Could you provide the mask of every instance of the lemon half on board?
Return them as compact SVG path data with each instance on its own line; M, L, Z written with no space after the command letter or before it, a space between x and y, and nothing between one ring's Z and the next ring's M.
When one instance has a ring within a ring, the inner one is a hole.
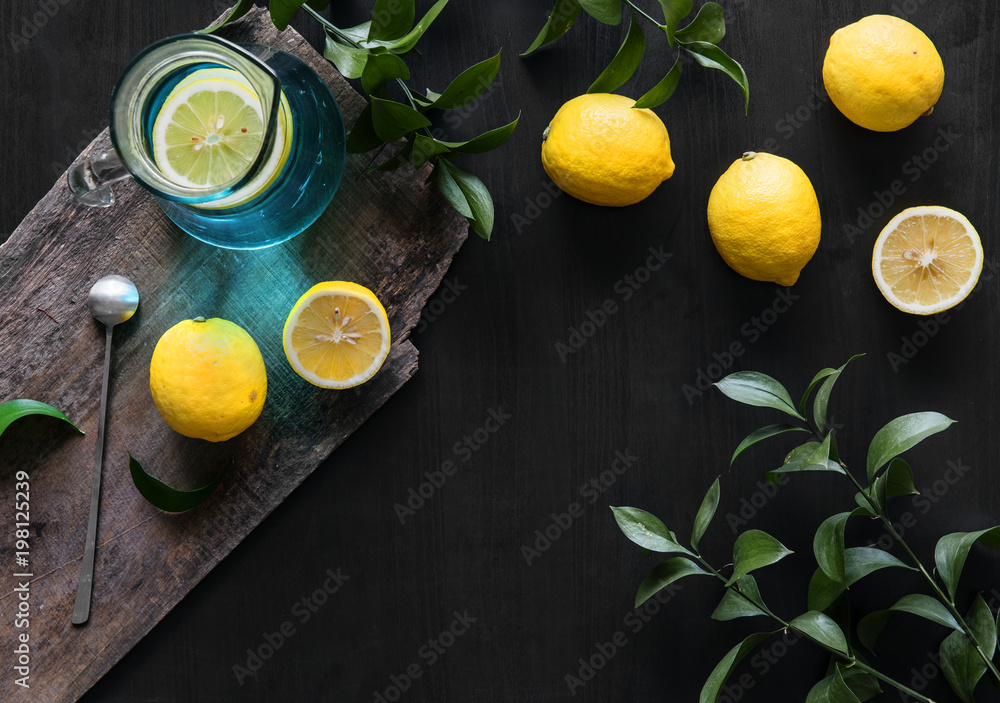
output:
M931 315L952 308L966 298L978 281L983 266L984 258L980 237L968 219L956 211L941 206L924 206L906 209L891 220L879 236L874 246L872 265L874 279L881 293L896 308L912 314Z
M212 68L195 71L179 82L165 100L154 121L152 143L154 160L166 178L180 185L199 188L221 185L245 173L256 158L264 137L262 107L257 94L241 74L231 69ZM292 118L287 100L282 92L274 145L268 159L258 174L247 184L223 198L198 205L205 208L229 207L247 201L270 186L288 161L292 143Z
M290 365L303 378L313 384L324 388L341 389L354 387L370 379L382 365L390 350L390 329L385 309L372 291L355 283L335 281L316 284L295 303L287 319L283 331L283 347Z

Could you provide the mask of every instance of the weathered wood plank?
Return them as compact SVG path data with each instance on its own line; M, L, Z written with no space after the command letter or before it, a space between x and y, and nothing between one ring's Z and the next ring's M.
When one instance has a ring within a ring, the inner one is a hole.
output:
M80 697L336 448L416 371L417 351L406 338L467 234L467 225L425 183L426 172L364 173L368 157L349 158L343 181L331 207L310 230L285 244L261 251L239 252L216 249L190 238L168 221L147 193L130 182L116 187L117 206L97 211L76 205L60 180L0 248L0 401L20 396L46 401L64 410L88 434L81 438L59 422L36 418L19 421L0 440L0 480L12 488L14 471L25 469L31 476L31 627L31 701L73 701ZM248 432L220 445L184 438L170 430L158 415L148 391L148 364L156 341L174 322L199 315L223 317L244 326L260 345L268 371L268 398L262 416ZM297 297L318 280L348 279L372 287L386 306L394 338L391 355L376 378L359 388L340 392L318 390L295 375L285 360L280 336L284 318ZM142 302L134 319L116 328L94 594L90 623L76 629L70 623L88 511L104 341L103 328L87 313L86 296L92 282L109 273L125 274L137 284ZM304 59L330 85L349 125L364 106L364 99L292 29L278 33L260 8L223 32L229 39L269 44ZM211 500L186 514L159 513L137 493L128 475L129 450L152 472L177 485L194 486L234 457L237 462ZM0 544L5 583L9 583L14 545ZM0 700L15 700L13 676L0 679ZM5 613L16 603L12 583L0 596ZM95 152L110 146L106 130L86 151ZM3 515L5 534L13 533L13 514ZM1 629L10 635L13 621L5 617Z

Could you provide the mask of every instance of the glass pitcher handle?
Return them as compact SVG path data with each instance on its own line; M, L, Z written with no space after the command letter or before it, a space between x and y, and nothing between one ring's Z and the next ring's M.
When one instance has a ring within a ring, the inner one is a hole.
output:
M83 159L72 166L67 175L68 188L80 202L91 207L108 207L114 204L115 200L111 187L112 183L131 177L115 150L110 149L95 157Z

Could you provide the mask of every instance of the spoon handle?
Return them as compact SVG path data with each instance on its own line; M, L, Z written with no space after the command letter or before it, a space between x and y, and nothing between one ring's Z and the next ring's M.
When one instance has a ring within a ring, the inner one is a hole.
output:
M92 493L85 547L81 565L77 594L72 617L72 624L77 625L85 624L89 618L93 580L97 529L105 438L105 422L110 370L113 325L107 324L106 329L106 347L100 405L95 466L93 474Z

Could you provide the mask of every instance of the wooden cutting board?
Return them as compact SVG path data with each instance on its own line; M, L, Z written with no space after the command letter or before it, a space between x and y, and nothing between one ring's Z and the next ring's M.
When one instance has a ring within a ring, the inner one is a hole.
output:
M30 690L17 686L9 668L0 679L0 701L75 701L136 643L343 441L416 372L417 351L407 339L428 297L434 292L467 234L467 224L424 182L428 172L365 173L370 154L348 159L345 175L333 203L313 227L287 243L257 252L216 249L184 234L162 214L150 195L130 181L116 186L116 206L93 210L76 204L60 179L0 249L0 401L26 397L56 405L87 433L83 437L58 420L36 417L19 420L0 439L0 522L1 608L0 641L9 662L19 634L29 634ZM174 434L159 416L150 397L148 366L156 341L173 323L200 315L230 319L248 330L261 348L268 371L268 396L261 418L247 431L226 443L214 444ZM347 279L372 288L388 310L393 338L392 351L381 371L362 387L344 391L321 390L300 379L287 365L280 340L283 322L294 301L317 281ZM115 329L104 476L91 618L84 627L70 625L88 517L104 343L104 328L91 318L85 302L91 284L110 272L128 276L138 287L141 302L136 316ZM262 8L220 33L231 40L267 44L299 56L329 84L350 126L364 106L364 99L292 29L278 33ZM194 510L179 515L160 512L138 495L127 470L129 450L152 473L180 488L196 488L233 458L235 463L212 498ZM17 470L30 475L30 554L28 567L15 566L13 503ZM28 581L30 626L16 629L11 616ZM106 129L84 153L96 153L110 146Z

